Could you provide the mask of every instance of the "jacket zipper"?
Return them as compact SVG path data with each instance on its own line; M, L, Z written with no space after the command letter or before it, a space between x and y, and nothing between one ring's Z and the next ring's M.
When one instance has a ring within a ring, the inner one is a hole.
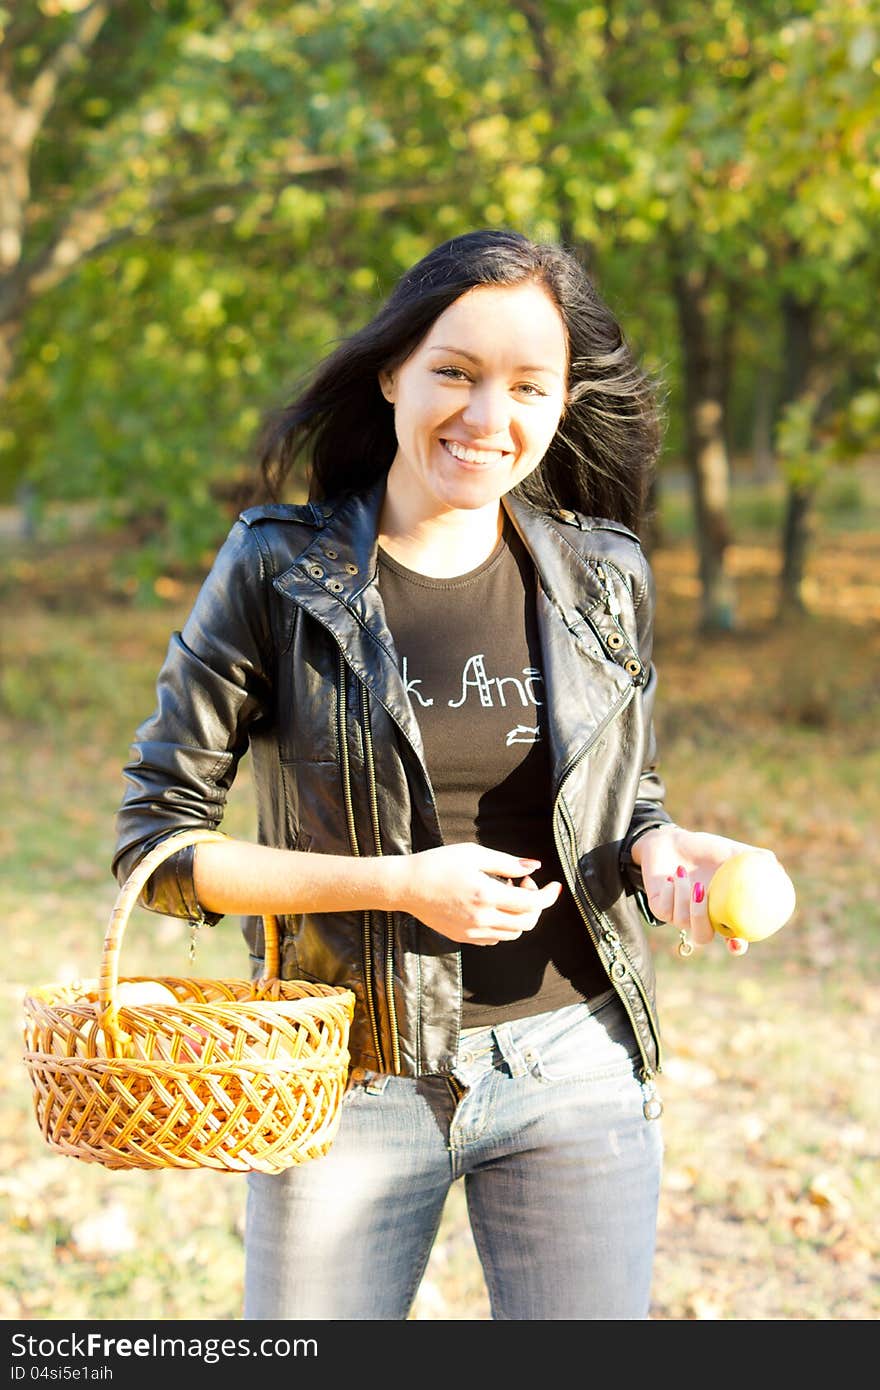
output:
M627 591L628 587L625 576L617 564L606 559L605 561L597 565L597 570L604 585L609 604L609 609L615 616L621 612L621 606L608 579L607 571L612 571L617 577L622 587Z
M607 611L611 617L618 633L627 639L620 622L621 606L604 566L602 563L596 563L596 573L602 586ZM618 569L609 563L609 567L615 570L622 583L626 583Z
M339 672L337 726L344 800L350 849L353 857L361 857L354 814L349 757L347 743L347 668L341 647L339 653ZM376 1015L373 985L371 948L371 912L367 910L362 913L362 950L366 998L373 1043L381 1072L385 1070Z
M653 1015L645 987L628 954L624 943L605 913L597 907L575 864L572 865L575 882L588 911L581 913L590 927L589 914L600 924L609 959L608 972L613 983L622 982L628 975L632 978L644 1003L658 1050L658 1070L661 1053L659 1031L654 1025ZM575 831L567 807L562 803L561 812L570 841L575 841ZM594 941L598 944L595 932L591 932Z
M361 703L365 758L375 853L378 857L382 857L382 849L371 725L369 707L369 692L361 681ZM399 1075L401 1068L398 1029L393 987L393 925L392 914L386 911L384 915L386 927L385 984L387 1007L390 1019L394 1073Z
M629 959L622 942L605 915L599 912L592 900L585 885L581 882L580 887L586 901L597 918L604 923L606 940L613 951L618 948L624 959L621 963L613 953L609 966L612 976L616 966L620 965L619 976L621 980L629 973L641 996L651 1027L657 1051L657 1070L661 1070L662 1058L662 1046L658 1027L640 977ZM643 1086L643 1111L647 1119L658 1118L662 1111L662 1105L656 1092L653 1072L648 1062L633 1016L623 992L619 990L619 996L629 1012L643 1058L642 1082ZM621 607L609 578L608 570L615 572L622 586L626 584L625 578L616 565L609 561L606 568L604 563L597 563L596 571L603 588L607 609L619 631L622 631L619 618ZM569 817L569 833L576 845L576 836ZM576 879L581 877L575 868Z
M609 581L605 567L603 563L597 563L595 567L597 575L602 585L607 607L610 614L616 618L621 610L619 602ZM608 562L609 568L613 568L624 583L619 570Z
M562 797L562 788L569 775L587 754L605 728L629 703L636 688L632 685L608 714L564 771L554 803L553 821L554 838L560 862L568 867L574 889L573 896L592 941L601 957L603 944L608 957L608 975L630 1018L643 1060L641 1075L644 1114L647 1119L657 1118L662 1110L655 1088L655 1070L650 1064L631 1005L622 988L622 982L628 975L632 980L642 1000L657 1050L657 1071L661 1070L662 1050L659 1032L645 987L626 950L624 943L608 918L596 905L580 874L576 855L567 852L560 830L560 820L564 823L570 847L576 844L575 828ZM596 928L594 922L601 928L601 938Z

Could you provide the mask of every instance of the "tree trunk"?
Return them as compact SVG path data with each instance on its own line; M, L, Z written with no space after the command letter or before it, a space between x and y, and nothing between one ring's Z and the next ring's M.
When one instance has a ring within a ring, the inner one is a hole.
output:
M752 469L755 480L759 482L768 482L773 478L775 469L775 452L773 446L774 387L772 373L760 364L756 376L753 399L752 438Z
M684 374L686 462L692 479L701 588L700 627L709 631L729 631L735 626L735 597L733 583L726 564L726 553L731 540L729 520L730 467L725 435L723 363L712 337L707 274L704 270L674 268L673 283L680 328Z
M809 486L789 481L782 535L782 560L779 599L779 614L803 612L806 606L803 591L807 557L811 535L815 489ZM815 303L798 301L791 293L784 295L782 300L784 359L783 367L784 403L796 400L808 389L813 363L813 339Z
M810 538L814 495L813 489L791 484L788 489L783 530L783 557L781 574L779 604L781 616L805 611L806 606L803 594L803 584Z
M737 315L737 299L742 290L732 281L727 281L725 287L725 299L723 316L718 335L718 396L722 412L722 425L729 466L732 472L735 468L736 444L731 407L732 384L735 367Z
M0 75L0 405L5 400L14 372L16 346L19 334L21 317L18 312L20 293L16 278L21 263L26 209L30 191L28 156L31 133L24 119L26 113L15 103L5 75Z
M10 387L15 370L16 360L16 348L20 330L20 323L12 319L4 323L0 323L0 408L5 399Z

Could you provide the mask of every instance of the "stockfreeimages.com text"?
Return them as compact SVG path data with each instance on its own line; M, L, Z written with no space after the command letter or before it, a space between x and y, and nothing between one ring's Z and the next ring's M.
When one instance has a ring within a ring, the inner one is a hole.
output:
M196 1338L164 1337L154 1333L148 1336L132 1338L106 1336L100 1333L72 1334L52 1338L16 1333L11 1337L13 1357L78 1359L85 1358L104 1359L114 1357L197 1359L211 1365L227 1358L245 1357L284 1358L292 1356L318 1356L318 1346L315 1338L264 1338L253 1341L249 1338Z

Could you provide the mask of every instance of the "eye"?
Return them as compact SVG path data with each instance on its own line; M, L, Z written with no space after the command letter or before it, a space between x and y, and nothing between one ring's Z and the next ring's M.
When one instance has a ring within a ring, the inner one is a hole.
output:
M538 397L544 397L548 393L534 383L526 382L521 384L516 388L529 396Z
M450 365L439 368L435 370L435 374L457 381L465 380L469 380L468 374L462 368Z

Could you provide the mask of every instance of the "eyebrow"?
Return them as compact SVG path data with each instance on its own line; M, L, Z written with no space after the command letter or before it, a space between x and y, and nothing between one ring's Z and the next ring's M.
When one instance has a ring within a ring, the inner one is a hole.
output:
M433 345L429 350L451 352L458 355L463 356L477 365L483 365L479 357L463 349L450 345L438 345ZM545 364L536 364L534 365L520 365L514 369L518 372L545 372L561 378L561 374L554 368Z

